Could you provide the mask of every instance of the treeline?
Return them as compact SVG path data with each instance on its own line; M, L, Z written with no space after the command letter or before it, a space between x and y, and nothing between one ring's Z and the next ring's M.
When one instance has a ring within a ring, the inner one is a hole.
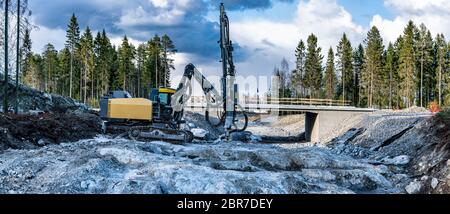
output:
M51 43L46 45L42 54L32 53L32 42L30 38L30 31L26 30L22 47L21 79L24 83L43 91L71 97L97 107L99 98L111 90L126 90L136 97L146 97L149 93L151 88L160 87L170 87L170 74L174 67L174 61L171 57L177 51L170 37L166 35L160 37L156 35L147 42L136 47L132 45L126 35L120 46L116 47L112 44L105 31L98 32L95 37L89 27L81 32L75 15L72 15L67 28L67 40L63 49L58 51Z
M290 97L340 99L351 101L351 105L365 107L390 108L397 109L410 107L414 105L427 107L431 101L441 106L450 106L450 41L448 44L443 34L439 34L433 38L430 32L423 23L418 28L411 20L405 28L403 33L395 42L391 42L385 47L378 28L374 26L369 31L363 44L353 46L344 33L335 51L331 46L328 51L325 67L323 67L324 58L321 48L317 45L318 39L313 33L309 36L306 42L300 41L296 49L296 68L290 73L283 61L280 69L276 68L275 73L282 81L280 93L282 97Z

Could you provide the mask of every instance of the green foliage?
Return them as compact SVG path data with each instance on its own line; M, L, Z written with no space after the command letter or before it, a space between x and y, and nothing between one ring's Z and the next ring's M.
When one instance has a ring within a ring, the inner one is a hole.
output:
M336 82L337 82L335 70L334 57L334 53L332 48L330 47L328 54L327 62L325 72L324 80L325 94L325 98L328 99L333 99L335 98L336 88Z
M304 86L310 90L310 95L318 97L320 92L322 80L322 63L323 57L321 54L321 48L317 44L317 37L312 33L308 38L307 43L307 51L305 65L305 75L303 79Z
M77 19L74 14L70 19L67 29L65 48L58 52L52 44L45 45L42 55L32 53L31 46L30 31L25 31L22 49L22 82L43 91L70 96L93 106L98 106L98 99L109 91L123 89L129 91L133 96L142 97L147 97L151 87L165 86L170 88L170 71L175 70L173 56L177 51L173 42L167 34L162 37L156 35L146 43L139 45L137 49L131 44L126 36L118 48L112 45L105 30L97 33L94 38L89 26L83 31L81 37Z
M380 105L382 96L383 80L383 56L382 58L384 48L383 41L380 35L378 28L374 26L370 30L365 41L365 58L364 67L361 77L362 75L361 87L364 97L367 101L367 106L372 107L376 105L376 104Z
M399 71L400 83L401 87L400 88L400 92L402 96L405 101L405 106L402 106L407 108L413 105L413 101L415 97L416 88L415 75L415 67L414 44L414 31L415 27L413 22L410 20L404 31L403 39L402 44L399 55Z
M360 106L362 105L360 91L360 81L362 72L364 68L364 61L365 57L364 48L361 43L354 51L353 54L353 58L354 80L354 86L353 84L354 90L354 95L353 104L356 106Z
M352 46L345 33L344 33L337 47L337 54L336 52L338 69L341 75L340 86L342 89L342 96L346 100L354 100L354 86L353 88L354 82L353 67L352 50Z

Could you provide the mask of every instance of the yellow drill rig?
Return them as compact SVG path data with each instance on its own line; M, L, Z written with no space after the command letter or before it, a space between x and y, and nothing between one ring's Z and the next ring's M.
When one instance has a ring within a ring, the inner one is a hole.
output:
M126 136L135 140L143 138L169 141L174 142L191 142L194 138L193 134L188 130L181 127L184 122L183 117L184 109L192 93L192 79L196 80L201 86L207 101L205 116L205 120L211 123L209 119L209 112L211 108L219 109L223 108L223 112L218 114L219 122L213 125L223 125L226 132L226 137L229 138L230 133L245 130L248 122L248 118L243 109L238 103L237 96L238 89L235 83L235 73L232 55L233 48L232 43L229 39L229 22L223 4L220 5L220 21L221 31L220 42L223 73L222 84L222 94L220 94L206 78L192 64L188 64L185 69L183 77L180 82L177 90L168 88L153 88L148 98L132 98L128 92L124 91L111 91L108 96L101 97L100 106L100 115L104 120L102 131L110 133L120 133L120 136ZM244 115L243 127L238 127L237 113Z

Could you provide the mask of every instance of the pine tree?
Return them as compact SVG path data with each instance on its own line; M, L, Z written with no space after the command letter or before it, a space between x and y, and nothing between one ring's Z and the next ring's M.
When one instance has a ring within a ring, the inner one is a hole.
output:
M44 76L42 66L42 59L40 55L38 54L33 54L29 59L28 69L25 77L24 78L24 82L25 82L30 86L39 90L43 90L44 88Z
M312 33L307 40L307 52L305 64L305 75L303 80L305 87L309 88L310 98L314 96L318 97L320 91L322 79L322 63L323 57L321 54L321 48L317 46L317 37Z
M353 73L352 54L352 49L351 44L347 37L345 32L338 45L336 54L337 58L337 64L338 70L341 74L342 97L343 100L354 100L354 77Z
M361 106L360 85L361 78L361 74L363 70L365 54L364 53L364 49L362 45L363 44L359 44L358 48L354 50L353 55L353 66L354 72L353 70L354 76L354 87L353 92L354 90L354 96L353 103L357 106Z
M80 89L81 99L84 103L88 102L88 96L87 94L88 90L88 86L91 90L91 98L93 97L93 93L94 89L93 86L95 74L94 64L95 56L93 46L94 46L93 41L93 37L91 31L89 27L87 27L80 41L80 51L81 61L82 67L80 77ZM92 85L89 87L89 83Z
M417 58L416 63L417 61L416 67L421 70L417 73L418 84L417 88L419 88L419 96L418 105L422 107L427 106L428 101L427 97L431 96L427 92L427 87L432 80L433 79L429 79L434 76L433 73L433 39L430 32L422 22L419 31L419 38L416 44L416 54ZM425 100L425 105L423 104Z
M293 75L293 79L292 81L295 89L294 89L296 96L304 97L305 95L304 89L302 81L304 77L305 70L306 52L306 48L304 43L301 39L295 51L296 61L296 67L295 72Z
M170 78L171 70L175 70L174 62L173 58L171 58L177 51L173 42L168 35L165 34L161 39L162 53L161 66L162 64L163 70L163 81L164 87L170 87Z
M375 103L379 103L381 96L380 88L382 87L381 83L382 79L381 80L383 70L382 59L383 49L384 51L383 41L380 35L380 33L377 27L373 26L369 31L367 37L365 41L366 48L365 53L365 60L364 69L362 75L363 82L362 87L366 93L367 104L369 107L373 107Z
M325 82L324 84L325 88L325 93L326 99L334 99L335 95L336 85L336 77L334 61L334 53L332 47L330 47L328 54L327 62L326 67L324 80Z
M135 69L134 68L133 59L134 61L134 48L128 41L128 39L126 35L123 40L121 45L118 50L118 54L119 68L118 66L119 82L123 90L128 90L131 86L130 80L130 76Z
M446 106L450 106L450 40L447 46L447 70L445 76L444 74L445 81L444 79L446 86L444 91L445 95L444 100L444 105Z
M401 82L401 88L402 96L404 97L405 101L406 108L408 108L412 105L412 101L414 100L416 90L415 83L414 73L415 69L414 42L414 27L415 29L414 22L410 21L404 31L402 49L400 50L399 67L399 74Z
M21 55L22 53L21 60L22 58L21 68L20 70L22 71L21 78L23 81L26 75L27 77L27 73L29 70L30 61L33 56L32 49L32 43L30 35L30 30L26 28L21 49Z
M57 55L58 53L53 45L49 43L45 46L43 56L43 65L44 85L44 89L46 92L53 93L56 91L56 83L58 79L57 75L58 73L58 60Z
M109 82L108 84L110 88L108 89L112 91L117 90L121 88L120 85L119 76L120 78L119 71L119 54L116 47L112 45L109 51L109 56L111 60L111 65L109 68Z
M70 51L71 55L70 62L70 68L69 93L69 97L73 98L73 80L75 51L78 48L80 40L80 33L78 23L75 14L73 14L70 20L67 31L66 38L67 36L66 46Z
M443 87L446 68L447 46L445 38L443 34L438 34L435 41L436 67L436 91L438 104L441 106L443 104L442 100L444 87Z
M66 72L70 70L70 58L71 56L70 51L68 48L64 48L60 51L59 52L58 56L59 66L59 75L60 79L58 89L59 89L58 93L65 96L69 96L67 92L69 88L69 74L70 73Z
M153 88L157 88L161 86L161 76L162 78L161 71L161 40L159 36L155 35L152 39L148 41L147 46L147 59L145 63L146 68L146 72L148 72L148 74L153 80L151 84Z
M112 49L110 41L106 34L104 28L103 31L98 33L94 41L94 45L95 61L95 68L97 77L96 78L96 99L99 99L100 95L104 94L108 91L109 87L110 72L110 68L112 65L112 58L111 53Z
M136 54L136 61L138 74L137 75L137 85L138 89L137 96L139 97L143 95L143 92L147 92L149 90L144 88L147 88L141 84L144 84L142 83L150 82L149 78L146 74L145 76L144 68L145 69L144 63L146 58L146 45L144 44L140 44L137 49Z
M390 44L389 42L388 47L386 53L386 60L385 69L388 74L388 91L389 89L388 103L389 109L393 109L393 101L396 96L396 92L394 90L396 89L395 85L397 84L397 79L398 59L397 59L394 47L391 42Z

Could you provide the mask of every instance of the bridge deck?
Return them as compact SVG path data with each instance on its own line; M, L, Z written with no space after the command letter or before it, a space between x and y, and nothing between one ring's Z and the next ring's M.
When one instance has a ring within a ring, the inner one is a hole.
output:
M377 110L369 108L359 108L348 106L336 106L314 105L295 105L275 104L247 104L242 107L247 110L267 110L290 111L310 111L314 112L319 111L336 111L357 112L373 112ZM196 103L188 103L187 108L199 109L200 108L206 108L206 104Z

